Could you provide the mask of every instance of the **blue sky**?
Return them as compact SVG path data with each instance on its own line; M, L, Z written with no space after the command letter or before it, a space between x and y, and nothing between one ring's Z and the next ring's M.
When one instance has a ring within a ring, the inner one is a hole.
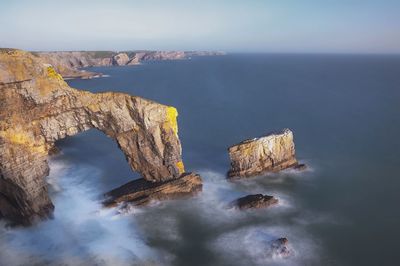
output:
M118 50L141 49L174 50L222 50L233 52L357 53L400 53L400 0L244 0L240 1L232 0L211 1L181 0L72 0L68 1L56 0L0 0L0 47L14 47L29 50Z

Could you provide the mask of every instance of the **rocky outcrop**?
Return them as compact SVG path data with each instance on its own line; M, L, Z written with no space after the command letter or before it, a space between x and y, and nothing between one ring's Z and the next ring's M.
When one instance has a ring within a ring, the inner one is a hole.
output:
M127 65L130 60L129 56L125 53L118 53L112 57L112 64L115 65L121 66L123 65Z
M297 166L298 163L295 157L295 147L293 139L293 133L288 128L279 133L275 133L259 138L250 139L233 146L228 149L231 162L231 168L227 175L230 177L248 177L264 173L270 171L275 172L283 169Z
M178 197L195 195L202 190L202 181L199 175L192 173L187 173L176 179L156 183L141 179L135 180L109 192L105 195L107 199L104 203L105 206L110 207L115 206L120 203L123 203L124 207L132 205L135 206L140 206L145 205L153 201L178 198Z
M55 70L41 58L24 51L8 49L0 49L0 215L17 223L28 224L36 219L51 216L53 205L49 198L44 178L49 172L47 157L54 149L55 141L92 128L98 129L117 142L132 169L141 173L147 182L163 182L179 178L184 172L184 166L181 157L181 146L178 136L177 111L174 107L162 105L155 102L126 94L109 92L95 94L70 88Z
M271 241L270 244L270 249L266 252L272 257L276 257L285 258L289 257L292 253L289 247L289 243L288 239L284 237L285 238L281 238Z
M260 194L255 194L253 195L248 195L240 198L234 201L231 205L236 207L242 210L248 209L252 209L265 208L274 205L278 203L278 199L272 196Z
M143 61L166 60L175 60L186 59L195 56L208 56L221 55L225 54L221 52L199 51L191 51L187 52L179 51L131 51L127 52L99 51L73 51L69 52L35 52L34 54L42 58L47 63L51 64L57 72L61 74L63 78L67 79L74 78L78 78L87 79L100 76L103 74L81 70L78 68L97 66L114 66L135 65L139 64Z

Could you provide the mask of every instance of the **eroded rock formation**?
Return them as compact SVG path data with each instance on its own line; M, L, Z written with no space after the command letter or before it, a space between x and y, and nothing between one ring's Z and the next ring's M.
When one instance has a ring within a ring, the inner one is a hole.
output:
M233 146L228 149L231 162L231 168L227 175L230 177L247 177L261 174L264 172L273 171L278 171L286 168L298 166L298 163L295 157L295 147L293 139L293 133L288 128L279 133L275 133L259 138L250 139Z
M202 190L202 181L199 175L192 173L188 173L180 176L179 178L163 182L153 183L155 182L150 182L144 179L140 179L132 181L122 186L111 191L106 194L107 199L104 203L104 205L110 207L122 203L127 206L131 205L136 206L146 205L153 200L158 200L173 199L184 196L194 195Z
M265 208L274 205L278 203L278 199L272 196L260 194L256 194L252 195L248 195L240 198L236 200L232 203L233 206L238 208L242 210L248 209L252 209Z
M113 65L117 65L119 66L123 65L127 65L127 64L130 60L129 56L125 53L119 53L117 54L112 57L112 61Z
M60 74L38 57L30 53L18 50L0 49L0 215L18 223L29 224L35 219L50 216L54 207L48 195L45 179L49 172L47 157L54 147L55 141L92 128L100 130L117 142L132 169L141 173L144 179L150 182L163 182L180 177L184 172L184 166L181 157L181 146L178 136L177 111L174 107L162 105L152 101L126 94L109 92L96 94L71 88L66 84Z

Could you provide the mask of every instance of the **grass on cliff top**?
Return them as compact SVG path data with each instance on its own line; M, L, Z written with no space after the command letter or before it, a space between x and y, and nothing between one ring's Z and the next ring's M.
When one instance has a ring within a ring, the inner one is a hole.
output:
M106 58L111 57L116 53L112 51L93 51L91 52L90 52L94 58Z

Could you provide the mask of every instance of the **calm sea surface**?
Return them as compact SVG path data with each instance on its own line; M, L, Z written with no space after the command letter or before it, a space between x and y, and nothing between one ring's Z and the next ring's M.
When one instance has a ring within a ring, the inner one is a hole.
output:
M135 209L122 215L115 210L103 210L99 202L103 193L137 177L129 168L122 153L114 142L99 132L93 130L59 142L63 153L51 160L51 172L49 180L53 200L56 206L55 219L27 229L1 229L0 234L0 265L48 264L53 265L316 265L397 265L399 261L400 215L398 205L400 201L400 56L304 55L232 55L216 57L201 57L180 61L150 62L139 66L90 68L109 76L90 80L68 80L72 87L97 92L114 90L143 97L176 107L179 112L178 123L186 169L200 173L204 180L203 193L195 198L158 203L143 209ZM255 137L284 128L290 128L294 132L297 158L309 166L309 170L301 173L290 171L229 183L224 177L229 168L228 147L247 138ZM233 199L251 193L263 193L277 196L281 202L279 206L259 211L241 212L225 208ZM268 241L280 237L288 237L294 255L287 259L266 256Z

